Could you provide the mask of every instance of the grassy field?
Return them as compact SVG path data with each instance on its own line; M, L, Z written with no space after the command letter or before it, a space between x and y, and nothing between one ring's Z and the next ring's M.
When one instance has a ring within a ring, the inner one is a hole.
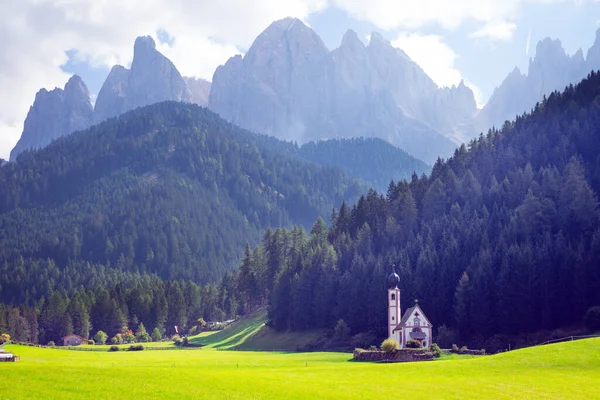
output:
M600 398L600 338L525 349L492 356L416 363L392 364L361 363L350 361L352 355L341 353L269 353L234 351L219 351L209 348L188 351L86 352L15 346L8 346L8 350L22 357L18 363L0 363L0 399L59 399L84 398L105 399L170 398L237 399L327 398L351 399L402 398L401 391L417 399L587 399Z

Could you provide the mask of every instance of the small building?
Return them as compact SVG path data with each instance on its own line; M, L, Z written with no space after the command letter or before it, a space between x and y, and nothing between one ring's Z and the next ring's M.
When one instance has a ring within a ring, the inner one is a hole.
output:
M410 340L418 340L425 347L432 345L432 325L426 317L418 304L406 310L398 326L394 329L394 333L399 333L398 338L398 342L402 348L406 346L406 343Z
M392 338L398 342L400 348L405 348L408 341L412 339L417 340L425 347L430 346L432 342L433 335L432 334L433 327L416 301L413 307L407 309L401 319L400 291L398 287L400 280L392 265L392 272L388 278L388 337Z
M88 344L89 342L88 340L80 336L73 334L66 336L62 338L63 342L63 346L78 346L82 344Z
M18 357L17 357L13 354L9 352L8 352L2 348L0 348L0 362L13 362L18 360Z

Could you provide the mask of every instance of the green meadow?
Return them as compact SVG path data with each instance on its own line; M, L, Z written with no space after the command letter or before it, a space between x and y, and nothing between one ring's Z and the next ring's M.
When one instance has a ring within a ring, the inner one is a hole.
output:
M0 363L0 399L130 399L147 398L176 399L191 398L214 399L370 399L383 398L454 399L587 399L600 398L600 338L524 349L485 357L443 359L431 362L387 364L354 362L348 353L285 353L238 351L224 351L208 347L200 350L93 352L37 348L12 345L6 348L22 357L18 363Z

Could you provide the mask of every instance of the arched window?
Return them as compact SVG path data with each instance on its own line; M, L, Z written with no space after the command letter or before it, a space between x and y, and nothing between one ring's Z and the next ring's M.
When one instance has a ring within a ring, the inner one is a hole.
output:
M395 294L392 293L391 296L391 300L395 300L396 299Z
M420 326L420 319L417 317L415 317L414 320L414 326Z

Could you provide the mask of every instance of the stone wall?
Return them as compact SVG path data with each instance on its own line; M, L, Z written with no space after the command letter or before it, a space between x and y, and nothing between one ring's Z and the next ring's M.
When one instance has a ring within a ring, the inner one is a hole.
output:
M388 353L377 350L371 350L355 349L353 356L353 359L359 361L382 362L410 362L431 360L434 359L434 354L424 349L401 349Z

